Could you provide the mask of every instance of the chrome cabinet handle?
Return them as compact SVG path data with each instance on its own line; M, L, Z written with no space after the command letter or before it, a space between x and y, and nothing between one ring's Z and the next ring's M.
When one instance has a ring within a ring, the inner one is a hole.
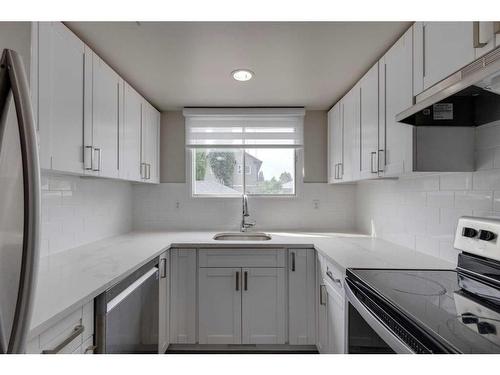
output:
M328 268L326 274L332 281L334 281L336 283L341 284L341 280L340 279L336 279L333 275L331 271Z
M151 177L151 164L148 163L147 166L147 179L149 180Z
M247 291L248 289L248 271L244 271L244 290Z
M383 149L379 149L378 152L378 158L377 162L378 166L378 172L384 172L385 158L385 150ZM383 153L384 158L381 158L381 153ZM382 168L380 165L381 159L382 161Z
M45 350L42 351L42 354L56 354L58 353L84 331L84 326L80 324L76 326L75 326L73 330L70 335L59 344L53 349Z
M166 278L167 273L166 268L167 264L167 260L168 259L165 258L161 259L160 277L161 278Z
M339 163L339 179L342 179L344 175L344 170L343 163Z
M422 69L423 77L427 76L426 75L426 52L425 54L426 46L425 40L426 32L426 27L425 23L423 23L422 28ZM384 74L384 78L385 80L385 76Z
M291 252L291 271L294 272L295 272L295 252Z
M334 178L336 181L337 177L337 170L338 164L335 164L334 167Z
M40 172L36 128L30 96L30 91L26 74L22 60L18 53L9 49L5 49L0 60L0 149L2 149L2 142L10 100L10 90L12 92L16 113L21 153L22 172L24 183L23 199L24 205L24 239L22 248L21 271L17 303L15 307L16 317L9 332L3 332L0 328L0 353L23 353L26 339L29 329L38 265L40 233L40 213L41 209L40 198Z
M487 43L485 42L481 42L480 23L479 21L474 21L473 24L473 47L476 48L481 48L487 45Z
M236 271L236 291L239 291L239 285L240 275L239 271Z
M371 152L370 155L371 153L371 161L370 159L371 167L371 173L378 173L378 169L377 167L374 171L374 159L376 158L374 158L377 154L376 150L375 152Z
M92 170L97 172L101 170L101 148L97 147L94 147L93 151L96 152L97 152L98 158L97 164L97 168L92 167L94 168Z
M94 153L93 146L85 146L84 161L84 165L85 163L84 169L89 171L93 170L93 165L94 161L93 154ZM87 162L89 159L88 155L87 150L90 150L90 166L87 166Z
M326 305L326 286L323 284L320 285L319 301L320 305Z
M145 167L145 163L140 163L140 171L141 179L145 179L146 178Z

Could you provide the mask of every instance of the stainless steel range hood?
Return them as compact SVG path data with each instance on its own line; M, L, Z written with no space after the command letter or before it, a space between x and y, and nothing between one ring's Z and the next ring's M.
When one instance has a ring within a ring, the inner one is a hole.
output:
M396 121L417 126L441 126L474 127L489 123L500 119L500 48L497 48L454 74L418 95L415 99L416 104L396 116Z

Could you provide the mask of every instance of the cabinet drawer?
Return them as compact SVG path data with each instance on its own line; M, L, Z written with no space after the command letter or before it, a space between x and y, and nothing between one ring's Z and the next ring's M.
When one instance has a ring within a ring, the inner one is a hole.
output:
M344 277L342 272L339 268L335 266L330 262L322 255L318 253L318 257L320 265L321 271L321 277L324 283L325 283L335 290L340 294L343 295L343 281Z
M93 343L94 323L94 314L93 300L71 313L40 334L39 336L35 337L28 343L26 353L41 353L55 349L64 343L58 352L59 354L82 353ZM74 330L83 325L83 332L80 327L78 335Z
M231 248L225 248L223 249L200 249L199 254L199 266L202 267L285 267L285 249L273 249L267 248L253 249Z

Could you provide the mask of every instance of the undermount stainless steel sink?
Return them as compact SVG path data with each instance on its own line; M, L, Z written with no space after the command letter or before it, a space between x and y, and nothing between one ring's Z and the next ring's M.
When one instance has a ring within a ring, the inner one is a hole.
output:
M268 234L259 232L232 232L228 233L219 233L214 236L214 240L225 241L266 241L271 240L272 237Z

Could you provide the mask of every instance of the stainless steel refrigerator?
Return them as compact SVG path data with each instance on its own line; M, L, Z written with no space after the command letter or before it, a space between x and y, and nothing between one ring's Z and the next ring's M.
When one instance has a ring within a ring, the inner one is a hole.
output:
M1 51L0 70L0 353L23 353L26 339L30 326L30 320L34 296L39 252L40 230L40 175L36 131L27 78L23 63L19 54L12 50L6 49Z

